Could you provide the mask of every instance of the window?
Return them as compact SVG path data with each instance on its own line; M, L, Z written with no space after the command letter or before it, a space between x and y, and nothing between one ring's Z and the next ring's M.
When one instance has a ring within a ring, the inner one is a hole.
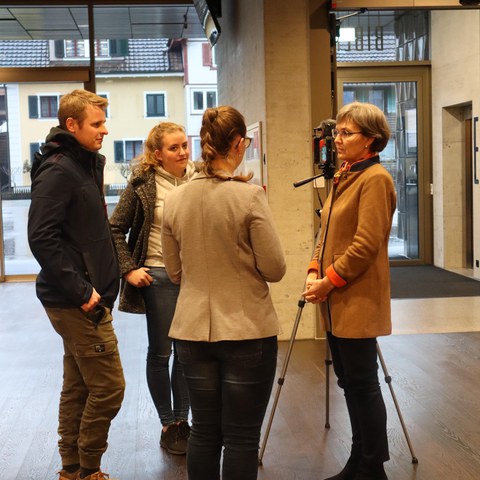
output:
M192 90L192 113L202 113L207 108L217 107L217 92L214 90Z
M121 140L119 141L114 141L114 159L115 163L125 163L130 161L142 153L143 140Z
M58 108L58 97L50 96L43 96L39 97L40 105L40 118L54 118L57 116Z
M216 68L217 64L216 63L216 53L215 46L211 48L211 65L209 66Z
M386 107L385 100L385 94L384 90L374 89L370 92L369 97L369 102L375 105L383 111Z
M201 147L200 138L198 137L193 137L192 140L192 152L191 157L194 161L199 160L201 160Z
M146 109L146 117L166 117L165 93L150 93L145 95Z
M56 58L75 59L88 59L90 56L89 40L56 40L54 43L54 54ZM128 40L112 40L100 39L95 41L94 49L96 58L103 58L122 57L128 55Z
M98 57L109 57L110 55L109 42L108 40L96 40L95 43L95 56Z
M336 51L336 62L365 62L424 61L430 59L430 48L429 44L430 32L430 14L428 10L397 10L393 11L369 10L356 15L348 15L348 11L335 11L337 19L342 18ZM353 35L347 38L347 31Z
M109 95L106 93L97 93L97 95L108 100L109 102ZM110 118L110 105L108 105L106 111L106 118Z
M36 152L40 152L40 150L42 143L38 142L33 142L29 144L30 148L30 165L33 165L34 155Z
M50 119L58 117L57 116L59 100L59 95L40 95L36 96L29 96L28 98L29 118L46 118Z
M88 49L86 49L86 40L65 40L65 58L85 58L89 53Z

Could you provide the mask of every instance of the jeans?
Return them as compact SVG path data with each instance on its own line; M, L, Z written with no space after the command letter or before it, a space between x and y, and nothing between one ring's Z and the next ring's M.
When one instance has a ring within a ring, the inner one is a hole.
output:
M362 467L375 469L389 459L388 442L386 425L387 415L378 379L377 344L376 338L356 339L348 339L336 337L328 332L327 336L332 356L333 367L338 380L338 384L344 391L352 429L352 451L351 456L360 463Z
M170 281L164 268L158 267L151 267L148 273L154 278L151 285L141 289L146 307L146 313L148 340L148 347L146 369L147 384L162 425L166 426L176 422L188 420L189 401L187 388L181 365L178 360L175 344L168 335L174 314L180 286L174 284ZM170 377L169 363L173 345L173 353L172 372Z
M257 479L259 445L261 428L271 392L276 369L277 351L277 337L238 341L200 342L177 340L179 358L183 366L192 404L192 429L189 440L187 454L187 468L189 480L218 480L220 476L220 461L223 448L222 480L253 480Z
M85 468L94 469L100 467L102 456L107 447L107 438L111 422L120 409L124 394L125 382L117 345L117 340L112 324L112 317L109 309L105 309L103 317L98 318L99 322L96 326L80 308L46 308L46 312L56 332L62 337L64 346L63 383L59 408L59 450L63 465L79 464Z

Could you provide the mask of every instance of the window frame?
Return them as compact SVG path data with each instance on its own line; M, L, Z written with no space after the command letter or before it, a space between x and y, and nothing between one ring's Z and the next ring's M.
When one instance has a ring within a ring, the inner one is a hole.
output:
M148 92L144 92L144 118L149 118L147 119L156 118L167 118L168 116L167 99L167 92L165 91L150 91ZM155 115L149 115L148 112L148 97L151 96L155 96L163 96L163 101L164 105L163 106L163 111L164 109L163 115L153 114Z
M201 88L196 87L191 89L190 93L191 105L191 114L203 114L206 108L209 108L218 106L218 97L217 88L205 87ZM195 108L195 100L194 98L196 93L202 93L202 100L203 104L201 109ZM215 93L215 104L210 106L207 105L207 97L208 93L213 93L211 92Z
M49 92L47 93L38 93L34 95L29 95L28 100L28 109L29 119L46 120L52 120L57 119L58 109L60 101L61 94ZM53 116L42 116L42 108L41 99L44 98L56 98L57 106L52 115ZM31 103L33 98L35 98L35 104L33 112L32 110L33 105Z
M66 61L90 60L90 45L89 47L90 39L66 39L61 42L63 42L63 56L59 57L57 50L54 49L55 53L55 58L61 58ZM106 39L96 39L94 48L95 52L95 60L108 60L112 58L110 40ZM67 51L70 49L67 46L67 42L70 42L76 45L83 43L83 55L67 55ZM106 48L106 55L99 55L102 48Z
M200 160L201 160L201 154L202 152L200 143L201 139L199 136L193 136L195 137L190 137L191 149L191 159L195 161Z
M106 114L106 118L109 119L111 118L110 111L110 97L108 92L98 92L97 95L103 97L101 98L105 98L109 103L105 112Z
M114 164L124 164L129 163L141 153L143 148L144 139L134 138L123 138L125 139L114 140L113 145L114 143L114 157L113 155ZM128 159L126 158L127 148L127 143L134 143L139 141L140 145L140 151L130 158ZM118 151L117 149L119 144L122 144L122 157L120 160L118 157Z

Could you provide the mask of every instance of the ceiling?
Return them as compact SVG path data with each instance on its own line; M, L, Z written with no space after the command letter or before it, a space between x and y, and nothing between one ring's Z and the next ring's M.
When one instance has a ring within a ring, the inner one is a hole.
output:
M161 2L146 5L130 4L93 6L93 11L95 38L100 39L155 38L205 38L193 1L177 3L173 1L167 4ZM88 7L77 2L67 2L70 6L57 4L53 5L39 5L34 2L23 2L30 5L20 6L0 4L0 40L39 40L88 39L89 35L88 22ZM98 4L103 2L93 2Z

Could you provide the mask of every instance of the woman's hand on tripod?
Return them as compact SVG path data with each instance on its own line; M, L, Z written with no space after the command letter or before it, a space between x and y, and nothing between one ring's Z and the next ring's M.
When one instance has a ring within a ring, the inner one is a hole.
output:
M320 303L326 301L329 293L333 290L334 286L328 278L327 275L321 279L316 279L312 278L314 274L310 272L307 277L306 286L306 290L302 294L307 301L315 304Z

